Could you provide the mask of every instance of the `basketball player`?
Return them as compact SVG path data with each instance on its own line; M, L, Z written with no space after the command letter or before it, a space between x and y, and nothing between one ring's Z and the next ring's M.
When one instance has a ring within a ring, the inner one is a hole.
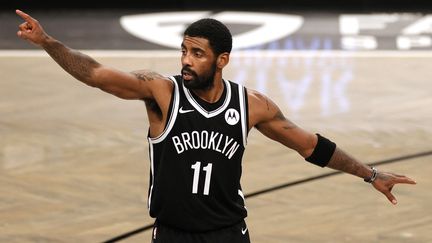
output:
M193 23L185 30L181 50L181 75L165 77L153 71L141 70L127 73L102 65L90 57L66 46L46 33L38 21L18 9L16 13L26 21L19 26L18 36L44 49L63 69L82 82L124 99L140 99L145 101L150 126L148 136L151 170L148 200L150 215L156 219L152 237L152 242L179 243L197 242L232 243L250 242L249 235L244 219L247 215L242 190L240 184L242 155L246 146L248 132L254 127L266 136L296 151L308 161L319 166L333 168L359 177L370 183L394 204L398 203L390 191L396 183L416 184L413 180L407 177L377 170L361 163L346 153L333 142L323 136L306 131L289 121L274 102L263 94L224 79L222 73L224 68L229 62L232 45L232 37L227 27L218 21L211 19L202 19Z

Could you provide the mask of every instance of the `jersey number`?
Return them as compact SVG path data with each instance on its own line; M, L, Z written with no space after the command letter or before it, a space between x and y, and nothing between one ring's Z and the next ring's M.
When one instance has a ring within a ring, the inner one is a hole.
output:
M196 163L191 166L191 167L194 171L192 188L192 192L193 194L197 194L198 192L198 185L200 176L201 166L201 162L197 161ZM205 171L206 172L204 185L204 189L203 194L205 195L209 195L210 184L212 169L212 163L208 163L207 166L203 167L203 171Z

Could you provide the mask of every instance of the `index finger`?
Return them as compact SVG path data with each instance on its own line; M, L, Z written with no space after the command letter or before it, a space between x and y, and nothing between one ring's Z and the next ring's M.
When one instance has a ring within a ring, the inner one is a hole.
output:
M35 21L35 19L34 19L29 15L22 11L17 9L16 12L17 16L18 15L26 21L30 23L36 22Z
M404 176L400 176L398 177L394 180L398 183L409 184L417 184L415 183L417 182L412 179L408 177Z

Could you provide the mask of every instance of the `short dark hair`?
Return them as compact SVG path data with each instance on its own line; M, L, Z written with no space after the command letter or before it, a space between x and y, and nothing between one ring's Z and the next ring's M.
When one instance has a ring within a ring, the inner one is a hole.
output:
M205 18L197 21L189 25L184 32L184 36L197 37L206 38L209 42L209 44L213 51L217 55L226 52L230 53L232 49L232 36L228 28L224 24L217 20L209 18Z

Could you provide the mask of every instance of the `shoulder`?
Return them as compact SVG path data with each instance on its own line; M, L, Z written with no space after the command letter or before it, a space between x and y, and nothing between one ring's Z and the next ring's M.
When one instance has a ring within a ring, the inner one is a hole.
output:
M275 116L279 111L279 109L275 103L268 97L264 94L258 91L251 89L247 89L248 104L249 116L249 123L251 127L255 126L260 123L264 121L268 120Z
M247 87L247 96L248 100L249 108L250 111L254 111L258 112L264 110L268 110L273 102L264 94L258 91L252 89L248 89Z
M266 99L266 96L263 94L257 91L252 89L246 88L247 92L247 96L249 100L249 102L257 102L259 103Z

